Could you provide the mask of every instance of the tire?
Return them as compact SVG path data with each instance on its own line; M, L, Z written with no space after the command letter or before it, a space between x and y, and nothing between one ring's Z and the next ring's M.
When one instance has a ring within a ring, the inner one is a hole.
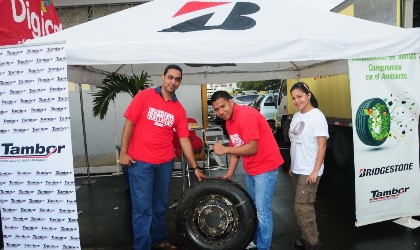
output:
M391 118L388 107L385 102L381 99L377 98L373 98L365 101L360 105L357 111L356 116L356 128L357 134L359 138L365 145L374 146L379 146L385 142L389 134L391 122Z
M289 131L290 127L291 119L286 119L282 124L282 129L284 142L287 144L290 144Z
M274 120L267 120L268 123L271 129L271 131L273 135L277 132L277 128L276 123Z
M338 166L342 167L353 164L353 147L352 132L351 128L337 128L332 137L332 150L333 156L335 161Z
M256 210L253 202L245 190L238 184L232 181L219 179L208 179L196 183L187 189L183 194L177 205L175 222L178 233L185 246L189 249L212 249L216 250L227 249L245 249L251 241L254 235L257 223Z

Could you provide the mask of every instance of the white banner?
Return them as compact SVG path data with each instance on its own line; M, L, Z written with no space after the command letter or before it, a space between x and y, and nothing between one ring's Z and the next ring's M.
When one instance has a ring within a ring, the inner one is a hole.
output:
M390 56L374 58L365 58L350 60L349 65L352 111L354 150L356 203L356 226L360 226L381 221L420 214L420 185L418 125L420 97L420 64L419 55L414 53L397 56Z
M65 44L49 44L33 46L0 47L0 203L4 245L6 249L80 249L80 242L74 177L71 139L66 57Z

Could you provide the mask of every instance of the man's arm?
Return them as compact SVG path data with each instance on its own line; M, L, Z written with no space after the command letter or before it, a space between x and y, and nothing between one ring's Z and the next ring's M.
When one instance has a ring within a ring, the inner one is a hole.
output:
M190 164L191 168L195 169L194 170L194 172L199 181L200 181L203 179L207 179L208 177L203 173L201 171L198 167L197 161L196 161L191 143L188 137L184 137L186 138L179 138L179 141L183 152L185 156Z
M229 162L228 169L225 175L219 177L219 178L224 179L226 179L231 180L235 172L237 165L239 161L239 156L231 154L229 158Z
M128 119L126 119L126 120L123 131L121 141L121 146L119 159L119 163L122 165L132 165L130 164L135 162L134 161L128 154L128 149L130 138L131 138L134 127L134 123L132 122Z
M216 139L216 142L214 146L213 145L213 150L216 155L231 154L231 155L244 156L255 155L258 149L258 141L256 140L252 140L247 143L240 146L236 147L225 146L222 144Z

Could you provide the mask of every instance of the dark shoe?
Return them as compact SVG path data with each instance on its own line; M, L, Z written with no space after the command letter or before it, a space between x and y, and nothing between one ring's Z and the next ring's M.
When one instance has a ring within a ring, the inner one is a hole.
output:
M157 245L153 245L152 248L153 249L171 250L174 250L179 248L173 245L168 242L164 242Z
M305 247L303 240L299 240L295 241L294 245L296 248L300 248L304 249Z

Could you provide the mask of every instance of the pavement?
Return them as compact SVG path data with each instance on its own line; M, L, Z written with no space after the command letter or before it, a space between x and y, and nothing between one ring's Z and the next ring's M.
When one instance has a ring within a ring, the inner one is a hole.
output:
M420 250L420 228L412 229L402 226L391 221L387 221L359 227L355 227L354 182L354 174L352 168L336 168L330 153L327 149L327 154L325 162L326 169L318 190L316 204L317 220L321 239L324 245L324 249L333 250ZM130 210L130 198L126 188L123 175L91 175L89 179L85 176L76 177L77 193L77 200L79 215L79 226L82 249L131 249L132 237ZM293 242L300 238L300 231L297 225L293 209L293 199L292 184L287 172L287 165L280 170L274 194L273 207L274 230L271 250L294 250ZM175 209L167 209L167 224L169 231L169 241L185 250L175 228ZM172 177L170 193L170 203L177 201L182 194L182 178ZM244 174L243 169L240 165L235 176L235 181L244 186ZM282 154L287 158L289 149L282 149ZM420 221L420 217L412 217ZM192 176L192 183L196 181ZM220 173L211 173L216 176Z

